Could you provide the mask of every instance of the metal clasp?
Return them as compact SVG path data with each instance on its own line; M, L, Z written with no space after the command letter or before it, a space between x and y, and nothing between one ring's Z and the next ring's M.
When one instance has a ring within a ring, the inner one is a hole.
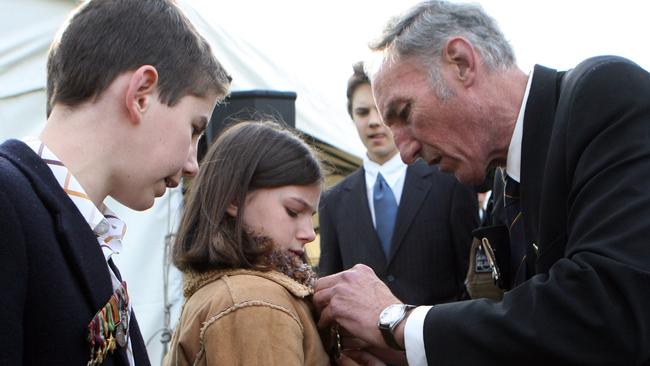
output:
M484 253L485 253L491 269L492 273L492 277L496 285L500 278L500 271L497 265L496 258L493 250L487 238L483 237L481 240L481 245L484 249Z

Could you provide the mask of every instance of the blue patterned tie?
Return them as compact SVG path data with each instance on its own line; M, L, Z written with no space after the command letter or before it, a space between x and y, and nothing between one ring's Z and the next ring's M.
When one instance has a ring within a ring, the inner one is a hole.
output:
M521 209L519 183L510 177L506 175L506 179L504 193L504 202L510 238L510 274L512 288L525 280L525 268L523 267L526 253L525 251L526 243Z
M376 222L376 230L386 257L388 259L396 219L397 209L397 202L391 189L381 174L379 172L373 189L373 197Z

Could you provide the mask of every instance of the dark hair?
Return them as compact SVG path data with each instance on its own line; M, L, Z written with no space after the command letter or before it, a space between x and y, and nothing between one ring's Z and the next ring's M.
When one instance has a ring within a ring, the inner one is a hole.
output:
M324 177L318 158L306 143L292 132L273 122L240 122L224 131L208 150L204 158L198 175L192 185L173 249L173 262L180 270L202 272L211 269L238 268L269 269L260 259L272 251L273 247L251 236L243 227L244 203L248 194L257 189L296 185L322 184ZM226 210L232 202L238 203L237 217L231 217Z
M57 102L72 107L99 96L122 73L136 69L144 65L153 65L159 73L158 88L160 101L172 106L187 94L202 97L213 91L219 97L227 95L231 78L214 56L209 45L172 0L90 0L81 5L73 14L59 39L55 39L50 48L47 64L47 116Z
M353 117L352 108L352 98L354 93L358 87L364 84L370 85L370 80L368 76L364 70L364 65L361 61L353 64L353 74L348 80L346 96L347 96L347 109L350 117Z

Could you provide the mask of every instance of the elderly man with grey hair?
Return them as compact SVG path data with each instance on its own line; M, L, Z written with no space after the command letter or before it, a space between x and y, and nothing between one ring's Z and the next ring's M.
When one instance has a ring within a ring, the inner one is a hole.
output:
M480 184L489 168L498 166L505 170L507 250L496 252L490 267L506 292L501 301L478 299L463 302L413 308L399 302L368 267L361 266L318 280L314 300L321 313L321 326L335 322L371 345L373 352L394 363L398 358L387 349L405 349L409 365L499 365L509 362L524 364L650 365L650 189L650 74L631 61L615 56L601 56L585 60L570 71L562 72L538 65L528 74L516 67L513 52L493 19L476 5L431 1L423 2L390 23L374 49L384 52L384 59L373 81L373 91L384 122L391 128L403 160L408 163L420 158L444 171L451 172L463 183Z

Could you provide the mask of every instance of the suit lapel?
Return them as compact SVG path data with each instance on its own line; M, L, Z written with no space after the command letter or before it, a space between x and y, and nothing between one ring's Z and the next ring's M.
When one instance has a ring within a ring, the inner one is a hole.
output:
M555 70L536 65L534 71L533 78L524 117L522 144L520 197L525 226L526 242L537 241L537 224L539 220L539 212L543 175L558 97L559 84L562 75ZM531 249L528 244L529 255Z
M146 349L146 345L140 331L138 323L134 311L131 314L131 322L129 328L129 333L131 338L134 360L136 365L141 366L150 365L150 361L147 354Z
M130 315L129 332L135 365L149 365L150 363L146 351L146 347L136 319L134 310L132 310ZM126 347L118 347L115 353L125 366L129 364ZM108 263L111 269L120 282L122 278L118 268L117 268L112 259L109 259Z
M34 189L44 204L53 215L54 224L62 251L72 270L76 275L89 307L94 311L98 311L107 302L113 291L106 263L96 238L74 204L60 187L47 165L27 146L21 142L13 140L4 144L7 149L8 153L3 155L14 163L28 178L32 183Z
M415 216L424 202L425 198L431 187L432 183L429 177L431 174L430 168L422 161L418 160L417 162L409 166L407 170L397 215L396 224L391 245L390 254L388 260L389 265L400 246L413 221Z
M365 246L368 253L368 259L374 258L376 268L381 268L386 266L386 259L378 236L375 230L368 202L365 177L365 170L362 168L353 173L346 182L344 188L346 192L346 196L342 201L342 208L340 217L344 220L351 220L351 229L363 234L359 235L365 239L360 242L353 245Z

